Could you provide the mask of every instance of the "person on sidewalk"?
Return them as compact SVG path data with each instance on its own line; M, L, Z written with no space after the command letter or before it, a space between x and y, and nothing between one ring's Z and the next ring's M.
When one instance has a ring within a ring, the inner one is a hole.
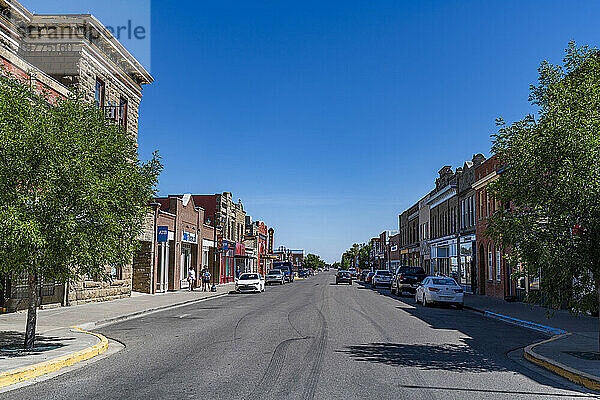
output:
M188 273L188 280L189 284L188 289L189 291L193 291L194 283L195 285L196 276L195 271L193 267L190 267Z
M205 268L203 275L202 276L202 290L204 291L208 291L211 275L207 268L206 270Z

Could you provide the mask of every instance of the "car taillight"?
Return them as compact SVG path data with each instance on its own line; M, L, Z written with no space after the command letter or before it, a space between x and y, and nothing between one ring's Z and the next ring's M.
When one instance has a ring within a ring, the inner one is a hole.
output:
M463 293L463 289L455 289L453 290L457 293Z
M439 292L440 290L439 288L429 287L428 290L432 292Z
M403 280L404 278L402 274L401 273L398 277L399 280Z

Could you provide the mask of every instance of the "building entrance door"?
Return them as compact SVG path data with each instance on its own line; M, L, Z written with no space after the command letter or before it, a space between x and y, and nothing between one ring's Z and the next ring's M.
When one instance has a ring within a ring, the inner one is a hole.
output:
M168 276L169 254L169 247L168 242L160 242L158 245L158 252L157 277L157 283L156 292L166 292L168 289Z
M180 288L189 288L189 283L187 280L187 273L191 266L191 246L188 244L182 244L181 262L180 267Z

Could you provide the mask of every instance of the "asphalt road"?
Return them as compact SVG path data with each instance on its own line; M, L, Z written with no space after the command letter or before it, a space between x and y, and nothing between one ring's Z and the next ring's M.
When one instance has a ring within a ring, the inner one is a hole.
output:
M411 298L391 297L388 290L374 290L356 283L351 286L333 284L333 273L324 273L309 279L282 286L270 287L262 294L232 295L123 322L102 328L99 332L126 345L122 351L78 369L51 379L0 395L0 399L181 399L457 399L574 399L591 397L588 391L533 366L521 359L519 348L544 338L539 333L483 317L475 313L448 308L427 308L416 306Z

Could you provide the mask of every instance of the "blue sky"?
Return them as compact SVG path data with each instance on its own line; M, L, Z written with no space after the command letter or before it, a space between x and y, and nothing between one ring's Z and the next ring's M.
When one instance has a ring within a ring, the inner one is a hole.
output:
M460 166L476 152L488 154L496 116L512 121L533 110L527 102L529 85L536 82L537 67L543 59L559 63L569 40L598 47L600 3L595 1L335 1L178 1L153 1L151 23L143 19L150 3L140 0L140 11L115 12L125 2L23 0L24 5L39 12L91 11L107 24L119 24L130 15L151 27L151 54L147 54L147 43L127 43L148 67L157 82L145 88L141 111L139 140L142 159L158 148L166 166L160 182L160 194L233 192L234 199L241 198L248 213L276 228L276 245L305 249L333 262L352 243L365 241L386 229L397 229L398 215L431 189L438 170L444 165Z

